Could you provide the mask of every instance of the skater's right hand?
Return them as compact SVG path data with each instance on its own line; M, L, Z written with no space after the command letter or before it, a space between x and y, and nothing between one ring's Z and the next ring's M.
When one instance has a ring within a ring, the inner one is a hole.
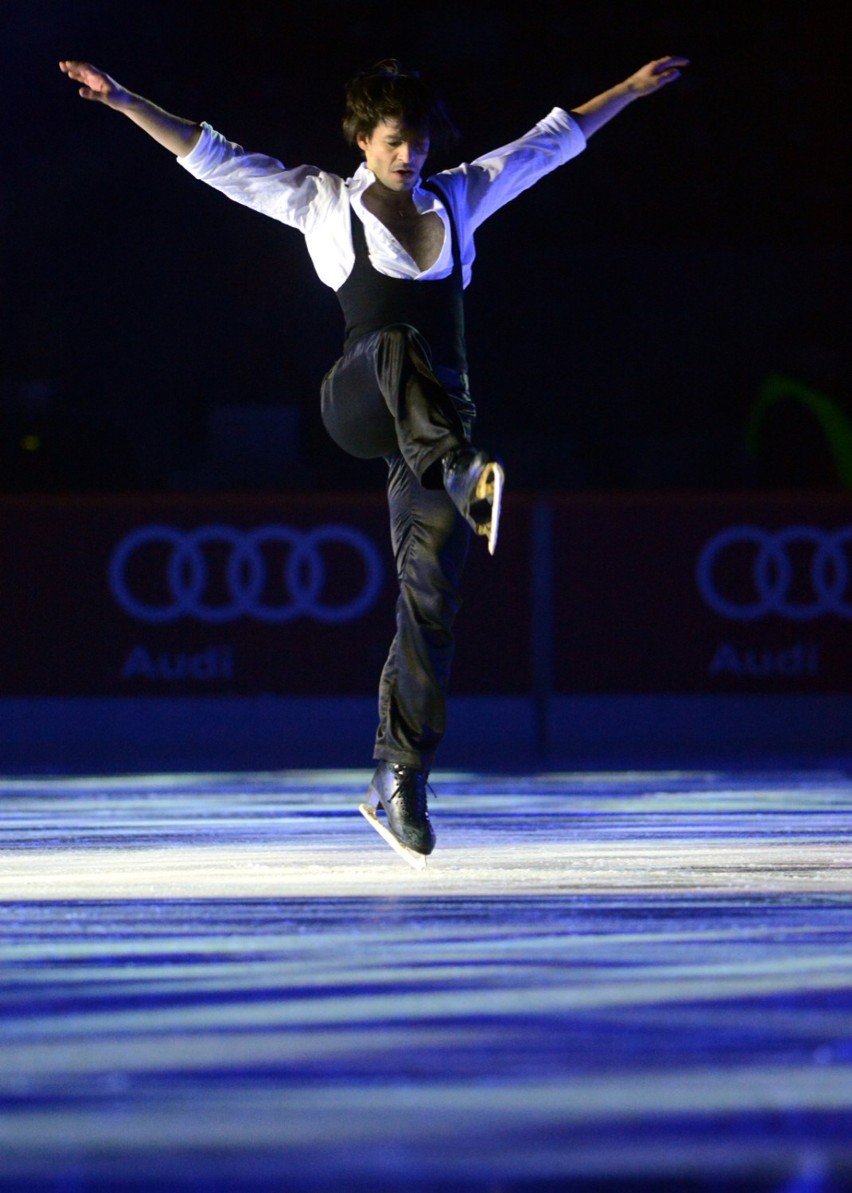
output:
M79 94L82 98L102 103L113 109L119 109L127 105L131 95L106 73L87 63L73 60L63 60L59 62L60 70L74 80L82 85L79 89Z
M79 93L82 98L100 103L110 108L121 112L150 136L177 156L184 156L190 152L201 136L201 126L196 122L170 114L140 95L128 91L107 74L88 63L71 60L61 60L59 66L61 71L80 84Z

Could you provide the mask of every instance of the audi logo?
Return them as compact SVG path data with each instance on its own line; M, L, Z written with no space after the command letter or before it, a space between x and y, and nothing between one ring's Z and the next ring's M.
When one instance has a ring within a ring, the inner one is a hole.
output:
M811 620L830 613L851 619L849 548L852 543L852 525L830 532L803 524L772 532L756 526L742 525L722 530L708 541L699 555L696 572L698 588L705 603L720 615L735 620L750 621L772 614L799 621ZM720 590L720 573L730 562L737 551L753 552L747 590L742 599Z
M340 623L356 619L369 610L379 595L383 579L382 563L374 543L364 534L351 527L331 524L304 530L281 525L265 525L245 532L226 525L208 525L189 531L165 525L148 525L132 531L116 547L108 567L109 586L119 606L134 618L148 623L168 623L187 616L209 623L224 623L246 616L266 623L284 623L303 616L325 623ZM334 587L330 582L331 555L337 564ZM332 596L342 585L347 590L341 599Z

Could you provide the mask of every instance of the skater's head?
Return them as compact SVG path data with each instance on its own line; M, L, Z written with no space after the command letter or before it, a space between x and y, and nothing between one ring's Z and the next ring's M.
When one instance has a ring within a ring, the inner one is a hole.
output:
M442 149L457 140L458 132L447 114L443 101L420 77L417 72L406 69L395 59L385 59L355 76L347 86L343 130L348 142L366 152L364 141L369 141L379 125L393 126L412 144Z

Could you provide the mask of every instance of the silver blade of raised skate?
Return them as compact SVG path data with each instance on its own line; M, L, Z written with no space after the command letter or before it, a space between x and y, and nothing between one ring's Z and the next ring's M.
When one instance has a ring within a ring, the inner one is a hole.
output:
M500 465L495 463L493 467L492 481L493 487L491 499L491 517L488 538L488 551L492 556L495 552L497 543L502 501L502 494L505 476L503 469Z

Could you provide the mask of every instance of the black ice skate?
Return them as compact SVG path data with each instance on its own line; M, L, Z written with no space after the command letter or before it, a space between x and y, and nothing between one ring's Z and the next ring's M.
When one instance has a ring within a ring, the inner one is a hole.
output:
M449 452L442 460L444 488L462 515L478 535L488 535L488 551L493 555L496 548L501 507L504 473L502 466L483 452L470 447L462 447Z
M374 829L414 868L423 869L426 865L426 856L432 852L435 844L435 835L428 816L425 772L413 766L386 762L381 762L372 778L365 802L359 805L359 809ZM380 806L385 812L386 822L379 820L377 813Z

